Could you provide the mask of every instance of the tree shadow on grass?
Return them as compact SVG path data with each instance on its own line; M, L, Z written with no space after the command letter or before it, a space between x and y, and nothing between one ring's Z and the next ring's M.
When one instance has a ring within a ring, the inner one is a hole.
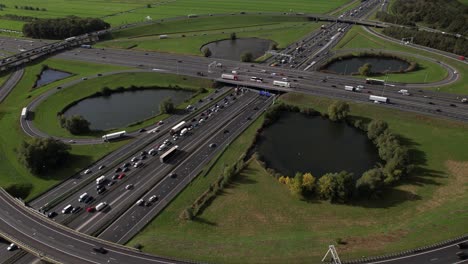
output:
M408 191L396 189L395 188L391 188L386 190L377 198L376 197L367 199L363 198L356 200L352 201L349 205L362 207L367 208L390 208L395 206L401 203L409 201L416 201L421 200L421 196L412 193Z
M81 176L78 172L82 170L82 168L87 166L93 162L93 158L91 156L83 155L71 155L69 159L64 166L51 172L47 172L36 176L44 180L63 180L67 178L72 175L76 178L81 178Z
M204 224L212 226L217 226L217 223L210 221L201 217L198 216L194 218L193 217L192 221L202 224Z

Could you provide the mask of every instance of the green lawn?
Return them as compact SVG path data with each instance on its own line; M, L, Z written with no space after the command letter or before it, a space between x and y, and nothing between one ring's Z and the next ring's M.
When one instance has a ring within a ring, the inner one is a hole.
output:
M228 17L223 18L214 17L194 19L194 25L187 20L167 22L162 24L139 27L115 33L114 36L117 39L101 43L97 46L119 48L128 48L197 55L202 55L200 49L204 44L221 39L228 39L231 33L235 32L238 38L247 37L254 37L272 40L277 43L280 48L284 47L318 28L322 24L306 22L303 18L291 17L249 16L241 17ZM168 34L168 39L159 39L159 34ZM224 23L225 18L230 23ZM221 23L226 26L220 26Z
M132 85L139 86L157 86L166 87L170 85L178 85L187 89L210 88L212 83L208 80L191 77L186 77L169 74L165 74L148 72L140 72L136 73L123 73L91 79L77 84L71 87L65 89L51 96L39 105L35 112L35 116L34 123L38 129L51 135L67 137L94 137L103 133L80 136L71 135L67 130L61 128L56 114L71 103L79 99L90 95L100 90L106 86L112 89L121 86L128 88ZM167 115L160 115L147 120L138 125L125 128L128 131L134 131L140 128L153 124L157 121L167 117ZM205 97L208 94L204 93L192 98L188 101L180 105L179 108L185 108L187 105L199 100L201 97ZM122 131L122 128L117 129Z
M155 19L183 16L190 14L210 14L252 12L287 12L326 13L337 8L351 0L336 0L332 1L322 0L308 1L310 0L300 0L292 2L286 2L278 0L261 0L257 1L241 0L236 1L220 0L215 1L209 0L202 0L198 1L186 0L169 1L165 0L148 1L136 0L114 0L110 1L102 0L86 0L78 1L56 0L42 1L16 0L5 0L1 2L7 6L0 12L0 16L10 14L43 18L64 17L69 15L73 15L81 17L99 17L110 23L114 26L125 24L145 21L148 16ZM15 9L15 6L30 6L47 9L45 11L35 11L19 9ZM4 24L18 29L17 25ZM148 3L152 3L152 8L146 8Z
M215 165L215 170L199 178L178 196L157 218L129 243L130 247L138 242L143 245L143 251L172 257L217 263L318 263L330 244L336 244L335 239L341 238L348 243L337 247L340 257L344 259L388 253L421 246L457 236L466 232L468 197L468 142L466 138L467 124L424 116L380 107L370 104L353 104L350 109L353 115L369 118L379 118L387 121L392 131L403 136L412 150L411 155L418 162L418 167L407 181L385 194L381 200L357 202L353 205L334 205L321 201L304 202L292 197L287 189L271 177L254 161L238 176L236 181L211 203L199 218L191 222L181 222L177 216L201 193L213 182L223 165L233 162L234 158L228 158L227 152L236 157L241 154L235 142ZM314 108L324 112L332 100L297 94L287 94L280 99L286 102ZM253 136L253 130L259 126L259 121L242 136L244 149Z
M410 47L405 45L401 45L376 38L365 31L360 27L354 26L337 45L334 49L379 49L392 50L415 54L432 58L448 64L456 68L460 75L459 80L453 84L440 87L434 87L430 89L447 92L464 94L468 93L468 86L466 86L466 81L468 78L468 67L463 63L459 61ZM389 81L416 82L430 82L439 80L444 78L447 74L445 70L437 64L419 58L411 57L424 69L413 72L404 74L389 74Z
M9 78L10 74L3 74L1 75L0 76L0 89L4 83Z
M30 183L33 187L26 199L30 199L45 191L65 178L81 170L97 159L110 152L122 145L128 143L124 141L116 143L93 146L72 146L73 159L65 168L40 177L31 174L23 165L18 162L16 150L20 145L22 141L30 139L22 131L19 124L21 109L29 103L33 98L50 89L55 89L55 85L93 73L97 71L103 72L112 70L123 69L121 67L64 61L63 60L49 59L26 68L25 74L22 79L2 104L0 104L0 125L1 129L0 138L0 186L5 187L13 184ZM67 79L32 90L36 75L40 72L41 64L46 64L51 67L68 71L75 73L76 75Z

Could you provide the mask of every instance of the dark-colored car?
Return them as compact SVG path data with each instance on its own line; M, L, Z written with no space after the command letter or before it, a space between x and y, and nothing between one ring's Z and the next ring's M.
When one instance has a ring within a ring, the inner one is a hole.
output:
M146 131L146 129L144 128L142 128L138 131L141 133Z
M116 174L112 176L112 180L114 180L118 179L119 175L120 174Z
M101 194L106 191L106 188L104 187L100 187L102 188L97 189L97 193L100 194Z
M115 169L114 172L115 173L117 173L123 170L119 167Z
M52 211L53 212L48 212L47 215L48 218L53 218L58 214L56 212Z
M81 209L81 207L77 206L78 207L73 207L70 212L71 213L73 213L71 214L75 213Z
M93 248L93 251L103 254L106 254L108 252L105 248L101 247L97 247L99 248Z
M176 178L177 176L177 174L175 173L171 173L170 176L172 178Z

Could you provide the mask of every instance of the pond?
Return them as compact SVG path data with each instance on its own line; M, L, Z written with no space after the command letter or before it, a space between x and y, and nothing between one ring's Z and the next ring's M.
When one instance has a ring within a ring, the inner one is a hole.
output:
M271 46L274 42L265 39L253 38L240 38L233 40L230 39L212 42L205 45L201 47L201 50L208 47L212 53L211 57L215 58L226 59L237 61L240 61L242 54L248 52L252 52L254 59L262 56L269 50Z
M50 69L43 70L41 73L39 78L38 78L34 87L39 87L53 82L62 79L66 78L72 75L72 74L65 72L52 69L48 68Z
M355 177L360 177L362 173L374 167L380 160L376 148L363 132L344 123L333 122L318 116L313 117L298 113L284 112L278 120L263 131L257 145L257 150L267 166L286 176L294 176L296 172L310 172L317 178L326 173L344 170L354 173Z
M75 105L70 107L64 114L65 116L80 115L90 122L90 129L95 130L107 130L125 127L133 123L147 119L159 114L159 106L161 102L167 98L171 98L175 106L180 104L191 97L193 92L181 90L165 89L146 89L144 90L127 91L120 93L115 93L107 97L103 96L88 98L79 102Z
M353 57L341 60L337 60L331 63L325 67L325 70L339 74L350 75L353 73L359 73L359 68L363 66L366 62L367 63L371 64L371 72L378 73L383 73L387 71L392 71L394 72L407 69L410 65L409 63L403 60L396 59L392 58L378 57Z

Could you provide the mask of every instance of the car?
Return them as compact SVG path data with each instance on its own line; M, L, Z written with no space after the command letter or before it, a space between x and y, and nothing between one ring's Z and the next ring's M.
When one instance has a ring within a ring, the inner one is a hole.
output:
M124 163L122 167L126 168L127 167L131 166L131 164L127 162L128 163Z
M259 110L258 106L256 106L255 105L254 110Z
M87 169L82 173L87 174L89 174L93 171L91 169Z
M84 77L80 79L84 80L87 80L89 78L86 77Z
M88 207L87 206L86 211L90 213L95 212L96 208L95 210L95 207L94 207L90 206L92 207Z
M164 124L164 121L162 120L161 119L158 123L158 125L160 125Z
M103 254L106 254L108 251L102 247L97 247L99 248L93 248L93 251Z
M48 218L53 218L58 214L54 211L50 211L52 212L48 212L47 215Z
M59 90L62 89L62 88L63 87L59 86L55 89Z
M158 201L159 198L157 197L159 196L153 195L149 198L148 202L149 201L151 203L157 201Z
M463 242L458 244L457 243L457 247L460 249L464 249L468 248L468 242Z
M456 107L458 106L454 104L450 104L451 107Z
M115 181L108 181L110 182L106 185L109 187L110 187L116 183Z
M127 172L131 169L128 167L127 167L123 169L122 172Z
M77 212L77 211L81 209L81 207L77 206L78 207L73 207L70 212L71 214L72 212L72 214Z
M428 104L433 105L435 104L432 102L428 102Z
M75 140L70 140L68 141L70 144L74 144L75 142Z
M140 156L144 156L148 154L148 152L144 150L140 152Z
M177 174L175 173L170 173L169 176L171 178L176 178L177 176Z
M140 206L141 205L145 202L144 201L143 199L139 199L136 203L136 205Z
M442 112L442 110L440 109L436 109L437 112Z
M141 128L139 131L139 133L145 132L147 130L145 128Z
M143 156L141 156L141 160L144 160L148 157L145 155Z
M126 176L125 173L121 173L117 178L118 179L122 179Z
M229 133L229 131L230 130L226 129L222 132L225 134Z
M101 169L105 168L105 165L102 165L98 167L99 170L103 170Z
M149 205L150 207L151 203L147 201L146 200L143 204L143 205L148 207Z
M336 88L338 86L334 85L332 85L330 86Z
M97 193L100 194L101 194L106 191L106 189L103 185L101 188L97 189Z
M13 251L19 248L18 247L16 244L12 243L7 247L8 252L9 251Z
M141 162L136 162L134 165L135 168L138 168L142 166L144 164Z
M216 143L213 143L209 144L210 149L211 148L213 148L217 147L217 144Z
M131 160L131 162L136 162L140 159L137 157L133 157Z
M133 184L129 184L125 186L125 188L126 190L130 190L134 188L134 185Z
M112 180L116 180L119 176L119 174L114 174L111 178Z
M123 169L119 167L115 169L114 172L115 173L121 172L122 170Z
M97 76L99 76L99 77L103 75L100 73L98 73Z

